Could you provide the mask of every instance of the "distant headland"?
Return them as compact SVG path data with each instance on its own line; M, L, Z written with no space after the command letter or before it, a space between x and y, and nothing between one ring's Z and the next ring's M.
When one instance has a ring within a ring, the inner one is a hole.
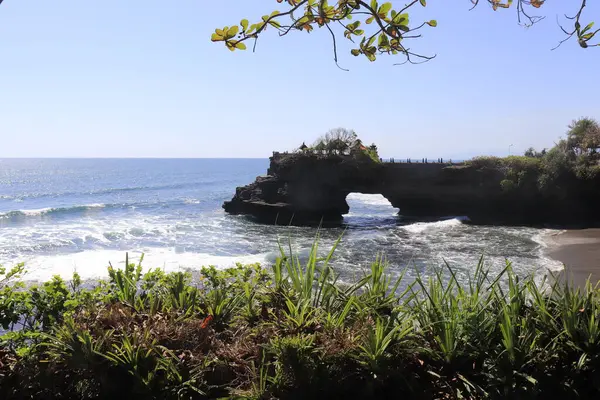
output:
M582 227L597 226L600 221L600 143L580 133L586 129L571 129L569 136L551 149L538 152L530 148L524 156L494 157L478 157L462 163L453 163L445 159L429 160L382 160L378 154L376 145L365 146L352 130L337 129L331 131L310 147L304 143L293 152L274 152L270 159L270 166L266 176L260 176L251 184L237 188L233 200L224 202L223 207L227 213L249 215L264 223L287 225L308 225L340 222L349 209L345 196L353 192L383 195L403 216L420 217L468 216L473 224L518 225L553 225ZM585 124L587 120L580 120L573 123Z

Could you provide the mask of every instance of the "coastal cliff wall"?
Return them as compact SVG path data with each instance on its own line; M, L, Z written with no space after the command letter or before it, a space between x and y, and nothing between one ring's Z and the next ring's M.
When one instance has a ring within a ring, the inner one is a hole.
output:
M274 153L266 176L258 177L254 183L238 188L232 200L224 203L223 208L229 213L251 215L263 222L282 224L316 224L320 222L339 222L349 210L345 197L350 193L383 194L395 208L400 208L400 215L416 217L468 216L473 223L486 224L526 225L545 224L570 224L593 225L600 219L592 198L583 195L573 188L562 196L545 196L531 185L508 191L500 184L506 177L506 171L492 168L478 168L469 164L415 163L378 163L366 157L306 154L284 154Z

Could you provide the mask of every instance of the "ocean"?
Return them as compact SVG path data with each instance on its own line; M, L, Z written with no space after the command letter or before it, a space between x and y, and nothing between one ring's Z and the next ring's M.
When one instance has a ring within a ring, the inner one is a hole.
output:
M266 174L268 159L0 159L0 265L7 267L24 261L27 271L25 279L41 282L57 274L68 280L76 270L85 280L106 277L109 262L114 266L123 265L126 251L134 261L144 252L144 267L174 271L212 265L222 268L240 263L260 263L266 266L279 256L279 243L287 245L290 240L296 253L305 258L318 233L320 252L326 252L342 236L341 244L336 250L333 265L344 281L359 276L379 256L386 258L393 275L405 270L408 278L427 273L446 262L457 270L462 278L475 268L482 254L488 267L495 271L503 269L508 258L518 274L543 273L562 269L561 264L545 257L542 237L551 231L526 227L473 226L465 223L465 216L417 220L404 218L382 196L353 193L348 196L350 211L341 227L324 229L261 225L243 216L226 215L221 206L223 201L231 199L237 187L250 183L258 176Z

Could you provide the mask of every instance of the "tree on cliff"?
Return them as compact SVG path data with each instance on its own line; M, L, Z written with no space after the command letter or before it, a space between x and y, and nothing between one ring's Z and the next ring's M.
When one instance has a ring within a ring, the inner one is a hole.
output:
M545 156L548 150L544 149L540 152L538 152L532 147L531 147L527 149L524 154L525 157L536 158L541 158Z
M600 150L600 124L595 120L591 118L581 118L574 121L569 125L569 130L567 134L566 147L577 156L586 156L596 159Z
M302 31L311 32L315 27L327 29L331 33L334 61L338 62L338 36L334 30L338 28L343 30L343 36L357 46L350 51L353 56L364 56L373 62L380 55L399 55L403 57L403 62L417 63L430 60L436 56L418 53L410 47L410 42L421 37L421 30L428 27L436 27L438 22L434 19L415 22L408 15L419 5L425 7L428 0L411 0L395 9L391 2L380 3L376 0L331 0L331 6L327 0L275 0L284 7L284 11L275 10L262 16L262 20L252 24L246 19L242 19L239 25L227 26L221 29L216 29L211 38L215 42L222 42L232 51L237 49L245 50L247 41L252 40L255 47L258 37L269 28L276 30L282 37L293 31ZM593 30L594 23L586 20L584 13L588 0L575 0L575 6L566 10L564 25L559 25L565 36L558 46L572 38L576 39L582 48L600 46L597 35L600 29ZM518 22L528 28L545 17L537 14L545 5L546 0L469 0L473 9L482 3L488 3L494 11L514 7L517 12Z
M352 130L341 128L337 128L331 129L324 135L318 139L313 147L318 150L323 148L330 154L344 154L349 151L358 138L356 133Z
M325 153L327 149L326 145L323 140L318 140L313 147L314 150L319 154Z

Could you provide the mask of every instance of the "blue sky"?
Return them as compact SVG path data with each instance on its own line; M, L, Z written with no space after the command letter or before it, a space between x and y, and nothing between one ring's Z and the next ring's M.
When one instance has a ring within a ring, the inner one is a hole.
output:
M600 49L581 49L572 41L555 51L549 51L562 37L554 16L565 11L555 2L545 9L548 18L529 30L517 25L515 11L494 12L485 4L470 13L468 0L430 0L427 9L416 8L411 20L437 18L439 27L425 30L423 39L413 42L412 48L438 57L424 65L391 66L395 59L382 57L376 64L350 55L347 43L340 43L341 64L351 72L340 71L333 62L328 32L295 33L281 39L271 30L259 41L257 52L231 52L209 40L214 28L236 23L242 18L256 19L277 7L276 0L179 1L135 0L76 1L6 0L0 7L0 157L267 157L273 149L290 149L304 141L311 142L329 128L342 126L355 129L365 142L377 142L383 157L463 158L478 154L506 154L511 143L514 154L530 147L550 147L564 132L571 119L581 116L600 118ZM590 2L586 15L600 19L600 2Z

